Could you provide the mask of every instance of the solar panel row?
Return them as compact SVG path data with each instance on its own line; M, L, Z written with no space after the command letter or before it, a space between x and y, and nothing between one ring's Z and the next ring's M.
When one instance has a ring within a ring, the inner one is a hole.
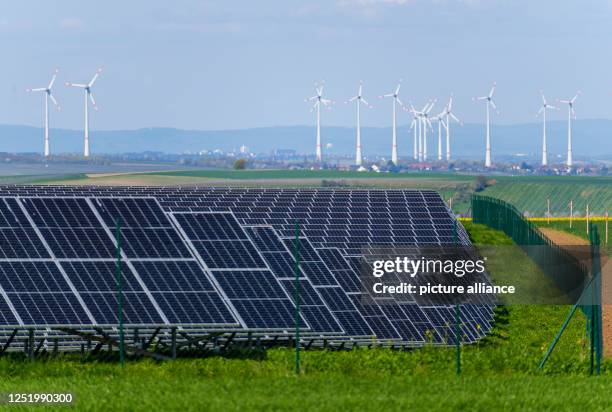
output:
M454 339L454 310L450 305L424 306L385 298L374 301L361 291L359 272L365 248L373 244L451 244L457 237L462 244L470 244L462 227L454 234L454 219L436 192L409 190L369 190L177 188L34 186L0 186L0 195L22 198L4 198L0 204L0 236L18 238L0 252L0 262L11 259L37 259L56 266L60 276L69 282L58 294L76 297L76 303L56 304L68 308L84 307L88 319L98 324L115 324L117 303L113 280L115 246L111 232L117 217L123 221L126 318L140 324L208 325L212 318L220 326L270 333L291 329L295 324L294 221L300 220L300 294L302 301L302 325L310 335L349 337L358 340L376 339L416 344L427 342L447 343ZM489 330L492 319L492 303L484 302L480 305L467 306L463 312L464 341L475 341ZM4 325L13 325L10 315L25 307L0 281L4 302L0 301ZM32 298L37 289L30 289L28 297Z

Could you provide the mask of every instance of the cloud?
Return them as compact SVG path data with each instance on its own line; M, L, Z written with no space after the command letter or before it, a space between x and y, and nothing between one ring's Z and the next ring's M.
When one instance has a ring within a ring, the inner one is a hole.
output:
M82 19L76 18L65 18L60 21L59 25L60 29L65 30L81 30L85 27L85 23Z

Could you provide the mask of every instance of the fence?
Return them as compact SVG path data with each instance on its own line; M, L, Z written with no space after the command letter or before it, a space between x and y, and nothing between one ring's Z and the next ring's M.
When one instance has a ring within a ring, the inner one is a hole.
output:
M555 244L540 231L535 224L523 216L516 207L499 199L475 194L472 198L472 214L474 223L483 224L506 233L534 261L542 271L554 281L558 288L567 294L576 303L567 320L543 361L543 365L576 309L580 308L587 320L587 335L591 343L591 372L596 369L598 373L602 352L601 273L601 265L599 253L600 239L597 227L591 223L589 232L590 236L589 266L582 262L565 248Z

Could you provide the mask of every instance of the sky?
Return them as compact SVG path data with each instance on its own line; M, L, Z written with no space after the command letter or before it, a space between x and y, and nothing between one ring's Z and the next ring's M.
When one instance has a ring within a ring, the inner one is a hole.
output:
M611 42L612 38L612 0L593 0L560 2L549 0L353 0L271 1L185 0L178 2L143 0L91 2L67 0L7 2L0 18L0 45L5 55L0 70L0 124L42 125L42 95L27 94L25 88L45 86L56 67L60 70L54 93L62 107L62 112L52 112L52 127L83 128L83 91L63 86L65 81L88 82L98 67L104 69L93 90L100 110L91 115L91 128L104 130L167 127L210 130L312 124L315 119L304 99L314 94L314 81L325 80L325 96L336 101L332 109L323 113L323 125L354 126L355 107L344 102L356 93L359 82L364 81L364 95L374 107L362 112L362 125L387 127L391 121L391 101L378 99L378 95L391 92L402 78L401 100L421 107L431 98L440 99L432 113L440 112L450 93L455 93L455 113L465 122L484 122L484 104L472 102L472 97L487 94L494 80L499 84L494 98L501 112L492 121L505 124L533 122L541 101L538 90L544 90L550 102L582 92L575 106L578 118L612 118ZM565 119L567 111L550 112L550 119ZM402 113L400 122L409 123L409 113Z

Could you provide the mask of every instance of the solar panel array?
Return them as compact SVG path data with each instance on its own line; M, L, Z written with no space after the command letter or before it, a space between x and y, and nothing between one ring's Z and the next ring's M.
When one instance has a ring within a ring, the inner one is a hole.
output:
M118 217L121 222L125 325L148 330L158 327L178 327L191 334L221 331L256 334L264 339L290 335L295 323L295 221L299 221L301 325L305 337L370 342L374 339L391 344L421 345L427 342L445 344L454 342L454 307L450 305L418 305L412 301L397 301L392 298L373 299L362 291L359 275L364 249L371 245L450 245L456 241L469 246L469 238L461 226L454 233L454 218L438 194L432 191L399 190L293 189L59 186L0 186L0 321L0 328L35 327L38 334L48 334L53 327L104 328L109 334L116 333L118 304L116 291L114 226ZM472 342L484 336L491 327L493 303L485 301L462 309L463 341Z

